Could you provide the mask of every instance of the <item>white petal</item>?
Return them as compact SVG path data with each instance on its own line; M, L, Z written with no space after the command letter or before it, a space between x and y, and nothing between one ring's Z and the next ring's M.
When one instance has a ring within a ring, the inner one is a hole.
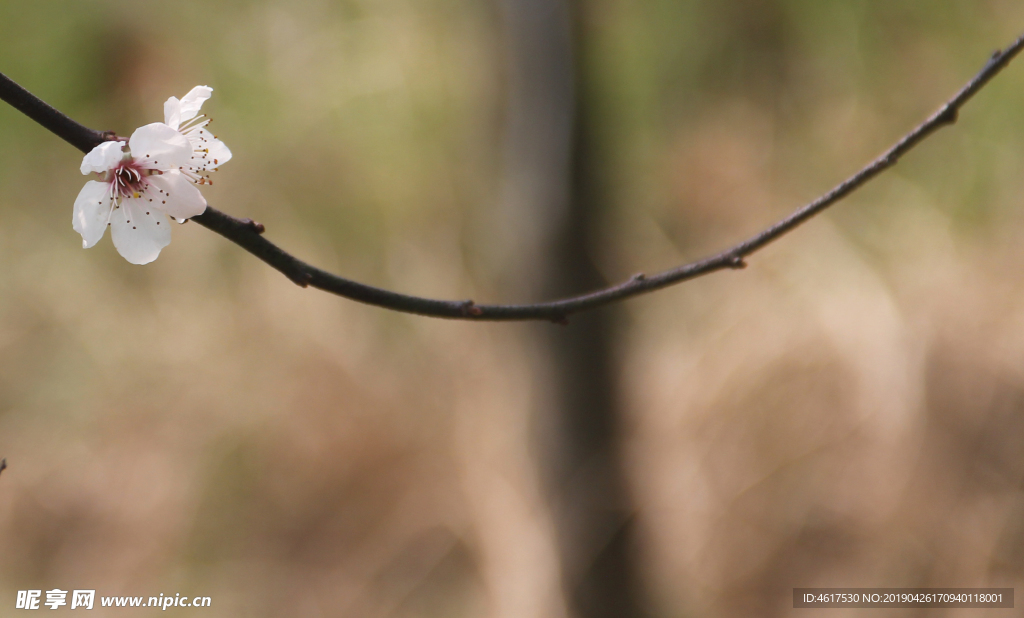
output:
M201 169L211 170L215 169L232 158L232 153L225 144L206 129L201 129L191 133L189 139L195 149L201 151L209 151L195 153L191 166Z
M145 199L121 199L120 207L114 209L111 215L111 230L113 242L119 253L129 262L135 264L146 264L156 259L163 247L169 244L171 237L169 218L162 212L157 210L147 210Z
M164 104L165 124L176 130L179 128L181 117L181 108L179 100L175 97L171 96Z
M166 170L188 165L192 156L193 149L188 139L176 130L163 123L152 123L136 129L129 141L129 145L133 158L147 168Z
M207 86L196 86L180 100L180 121L183 122L193 118L197 115L203 103L212 96L213 89Z
M83 237L83 248L93 247L103 236L106 229L112 207L108 183L95 181L89 181L85 185L76 199L73 212L73 229Z
M207 202L201 193L189 179L175 169L148 178L150 187L143 199L147 205L162 211L178 219L186 219L203 213L207 206Z
M86 175L92 173L102 173L112 169L122 160L123 153L122 150L123 142L109 141L96 146L84 156L80 169L82 174Z

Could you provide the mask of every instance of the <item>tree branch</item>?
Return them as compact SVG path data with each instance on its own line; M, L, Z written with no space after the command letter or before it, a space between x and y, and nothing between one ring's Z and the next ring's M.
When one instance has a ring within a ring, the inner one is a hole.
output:
M904 155L940 128L956 122L959 110L1024 48L1023 35L1005 49L994 53L979 72L944 105L875 160L825 194L750 238L715 255L650 276L639 274L624 282L579 296L543 303L515 305L479 305L470 300L448 301L406 295L343 278L301 261L263 237L264 226L249 219L239 219L210 207L192 220L234 242L302 287L310 286L353 300L393 310L432 317L481 321L510 321L543 320L564 323L570 315L650 292L720 270L745 268L744 259L842 199L893 165ZM91 130L70 119L0 73L0 98L83 152L88 152L99 143L118 138L114 133Z

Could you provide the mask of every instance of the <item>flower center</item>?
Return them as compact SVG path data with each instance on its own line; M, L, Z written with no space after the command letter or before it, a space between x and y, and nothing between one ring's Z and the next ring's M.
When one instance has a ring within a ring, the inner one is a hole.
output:
M121 198L133 197L137 198L146 191L148 183L143 179L153 171L141 168L132 160L128 160L120 163L113 173L110 182L113 196Z

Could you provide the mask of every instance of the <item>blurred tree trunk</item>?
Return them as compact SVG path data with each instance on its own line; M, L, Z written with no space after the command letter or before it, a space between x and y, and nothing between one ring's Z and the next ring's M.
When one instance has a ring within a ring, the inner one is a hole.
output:
M505 22L509 77L504 231L515 236L504 244L515 248L517 257L528 256L512 287L536 297L553 298L587 291L605 284L590 258L595 251L595 231L606 203L600 149L594 139L594 122L586 61L584 4L550 0L499 0ZM627 618L643 615L638 572L632 540L632 508L620 450L621 418L612 350L615 310L599 310L572 317L567 326L541 325L536 328L539 344L534 358L537 382L546 386L536 411L537 443L541 474L547 493L558 540L564 589L569 610L580 618Z

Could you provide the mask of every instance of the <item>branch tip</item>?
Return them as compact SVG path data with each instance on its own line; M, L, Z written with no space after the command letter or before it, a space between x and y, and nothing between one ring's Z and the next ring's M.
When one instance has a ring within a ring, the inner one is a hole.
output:
M4 459L0 459L0 473L7 468L6 458L2 458Z

